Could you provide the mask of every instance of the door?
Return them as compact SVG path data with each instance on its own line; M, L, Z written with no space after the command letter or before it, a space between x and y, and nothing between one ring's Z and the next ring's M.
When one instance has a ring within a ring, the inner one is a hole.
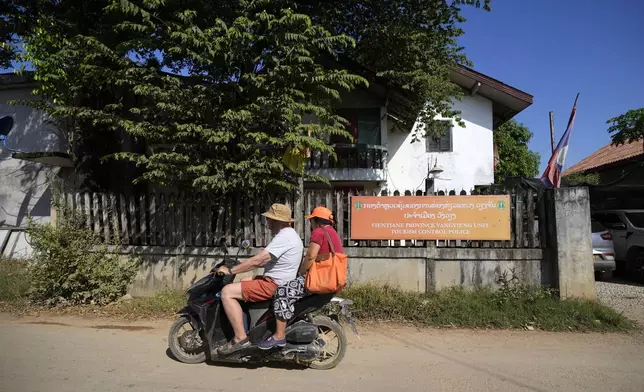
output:
M621 261L626 259L626 238L627 226L625 222L621 219L619 215L615 213L608 212L606 213L600 213L592 214L592 219L593 219L599 222L611 232L613 241L615 255L615 259Z

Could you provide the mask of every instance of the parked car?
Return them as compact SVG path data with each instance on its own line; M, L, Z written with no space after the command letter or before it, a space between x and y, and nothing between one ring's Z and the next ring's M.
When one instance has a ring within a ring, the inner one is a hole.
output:
M599 222L595 220L591 220L592 241L594 269L597 279L605 279L611 277L616 268L612 235L610 231Z
M639 281L644 281L644 210L609 210L595 212L591 214L592 219L597 221L609 230L612 236L614 252L618 270L623 270L626 276Z

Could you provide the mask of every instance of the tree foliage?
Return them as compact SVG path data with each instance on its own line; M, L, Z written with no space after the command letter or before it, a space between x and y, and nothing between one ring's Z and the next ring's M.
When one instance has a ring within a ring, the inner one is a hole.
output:
M516 176L532 177L537 176L540 162L540 154L529 150L528 144L533 134L527 127L513 119L511 119L494 131L494 141L497 147L499 158L499 163L495 171L495 182L500 183L507 177Z
M443 131L435 126L435 115L458 116L451 106L452 99L461 95L461 89L448 80L451 67L467 61L455 39L462 34L460 5L489 8L489 0L423 1L402 0L395 3L383 0L303 1L285 0L232 0L224 2L197 0L30 0L6 9L6 17L14 21L13 37L20 36L21 48L5 52L33 66L39 85L36 91L43 99L32 104L65 122L70 141L80 143L100 133L111 139L127 135L137 142L164 148L116 151L110 157L136 164L142 171L137 180L205 191L225 192L280 190L292 188L298 173L292 173L281 158L315 150L334 153L327 141L329 135L351 136L345 131L346 120L333 112L343 92L368 85L367 77L403 91L407 102L402 121L411 128L420 113L421 126L416 130L418 137ZM312 115L316 122L302 121Z
M607 131L611 134L612 142L613 144L617 145L644 140L644 108L630 110L619 116L608 119L607 124L611 124Z

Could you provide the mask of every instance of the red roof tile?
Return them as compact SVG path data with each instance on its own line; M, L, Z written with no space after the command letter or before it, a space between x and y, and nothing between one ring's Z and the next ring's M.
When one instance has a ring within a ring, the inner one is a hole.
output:
M599 167L644 154L643 141L639 141L616 146L609 144L605 146L580 161L563 172L564 176L570 174L577 172L581 172Z

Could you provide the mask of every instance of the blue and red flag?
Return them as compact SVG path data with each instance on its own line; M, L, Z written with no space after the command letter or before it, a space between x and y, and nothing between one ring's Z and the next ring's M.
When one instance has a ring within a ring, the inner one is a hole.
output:
M548 187L558 188L560 186L561 178L569 144L571 134L576 114L576 105L579 94L577 94L569 120L567 128L554 151L541 178L541 182Z

